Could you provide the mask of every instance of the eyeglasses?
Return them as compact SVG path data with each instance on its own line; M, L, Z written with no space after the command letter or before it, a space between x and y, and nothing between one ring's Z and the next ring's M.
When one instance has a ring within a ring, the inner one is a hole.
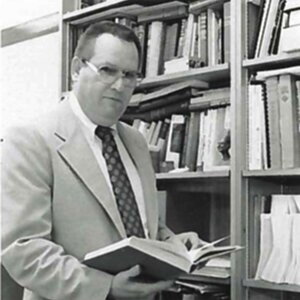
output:
M82 59L82 62L86 64L89 68L97 74L102 82L109 84L111 84L117 80L122 77L124 86L129 87L135 87L141 80L142 79L139 72L133 71L120 70L120 69L107 65L101 65L97 67L92 63L86 59Z

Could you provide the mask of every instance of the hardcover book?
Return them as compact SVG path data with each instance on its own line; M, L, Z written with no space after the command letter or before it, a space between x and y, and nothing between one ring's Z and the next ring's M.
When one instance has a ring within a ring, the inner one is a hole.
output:
M166 242L134 237L129 237L113 244L86 254L83 263L91 267L114 274L124 271L136 265L141 265L143 274L150 277L158 279L165 279L176 278L183 274L189 273L201 266L211 258L224 255L242 249L238 246L214 246L219 242L227 238L227 237L205 245L197 249L189 250L182 244L175 244Z

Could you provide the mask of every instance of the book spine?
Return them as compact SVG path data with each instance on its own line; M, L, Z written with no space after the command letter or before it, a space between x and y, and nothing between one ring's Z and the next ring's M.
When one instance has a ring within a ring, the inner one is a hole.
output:
M224 63L230 62L230 19L231 21L230 14L230 2L225 2L223 6L223 11L224 29Z
M207 66L208 64L208 41L207 24L207 20L208 16L207 15L207 11L202 11L199 16L200 36L200 57L202 65L203 66Z
M188 134L190 129L191 123L191 117L187 115L185 117L185 130L183 138L183 141L182 152L180 156L180 160L179 167L182 168L186 167L187 165L187 150L189 139L189 134Z
M186 162L185 166L187 166L190 172L191 171L195 171L196 169L197 151L199 140L200 117L200 112L196 112L191 112L189 126L187 134L186 153Z
M199 127L199 133L198 142L197 153L196 170L199 171L203 171L203 163L204 145L204 136L205 122L207 111L202 111L200 112Z
M279 121L280 117L280 111L278 93L278 80L277 76L273 76L275 77L270 77L266 79L267 96L268 108L268 123L270 143L270 148L271 168L277 169L282 167L281 156L281 137Z
M162 47L164 40L164 23L161 21L153 21L149 29L150 36L148 38L147 57L146 76L149 77L158 75L161 73L161 69L160 69L163 64L161 64L162 56Z
M279 0L273 0L271 1L270 2L270 6L266 21L265 30L264 32L259 56L264 57L262 56L266 56L269 54L268 52L271 41L271 37L273 29L274 24L276 25L275 23L278 10L279 2Z
M191 94L191 90L192 89L188 88L187 89L168 95L152 100L153 101L141 102L141 103L138 109L138 112L144 112L173 104L173 103L182 102L186 101L186 100L190 99Z
M180 31L178 40L177 51L176 56L178 57L182 57L183 55L183 50L185 37L186 33L187 19L185 18L181 20Z
M284 74L279 76L279 84L278 88L280 108L280 129L281 135L282 157L282 164L283 168L291 168L298 167L300 162L300 144L298 126L298 117L297 113L298 109L296 94L296 88L295 81L293 76L288 74Z
M185 130L185 117L182 115L173 114L171 119L170 130L167 147L166 156L166 161L174 163L173 164L174 169L175 169L179 168L180 156L182 152L183 143Z
M158 6L159 9L148 10L144 13L139 14L138 18L138 22L140 23L145 22L151 22L157 20L164 20L164 21L172 19L177 19L185 17L188 15L188 11L186 6L179 6L164 8L162 8Z
M183 47L183 51L182 53L183 57L187 57L188 58L190 57L192 41L193 36L194 24L194 16L193 14L189 14L187 21L187 24L185 33L185 37Z

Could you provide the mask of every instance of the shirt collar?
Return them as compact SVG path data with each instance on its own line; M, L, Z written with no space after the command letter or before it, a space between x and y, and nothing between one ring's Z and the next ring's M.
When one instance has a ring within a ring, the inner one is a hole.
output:
M76 116L81 122L84 126L85 129L93 136L95 136L95 131L97 127L97 124L93 123L86 115L83 111L74 92L71 91L70 94L69 99L71 107L71 108ZM116 124L115 124L111 126L111 127L113 134L116 134Z

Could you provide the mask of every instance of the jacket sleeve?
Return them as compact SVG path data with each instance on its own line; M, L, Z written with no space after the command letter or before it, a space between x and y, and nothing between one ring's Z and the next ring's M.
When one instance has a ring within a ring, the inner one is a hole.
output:
M113 277L108 274L85 266L76 258L67 254L61 246L53 242L51 234L52 229L51 200L53 181L50 152L44 140L37 130L33 128L20 128L11 129L4 141L3 145L2 166L3 164L2 174L2 262L11 277L20 285L31 290L40 296L49 299L80 300L94 299L102 300L107 298Z

